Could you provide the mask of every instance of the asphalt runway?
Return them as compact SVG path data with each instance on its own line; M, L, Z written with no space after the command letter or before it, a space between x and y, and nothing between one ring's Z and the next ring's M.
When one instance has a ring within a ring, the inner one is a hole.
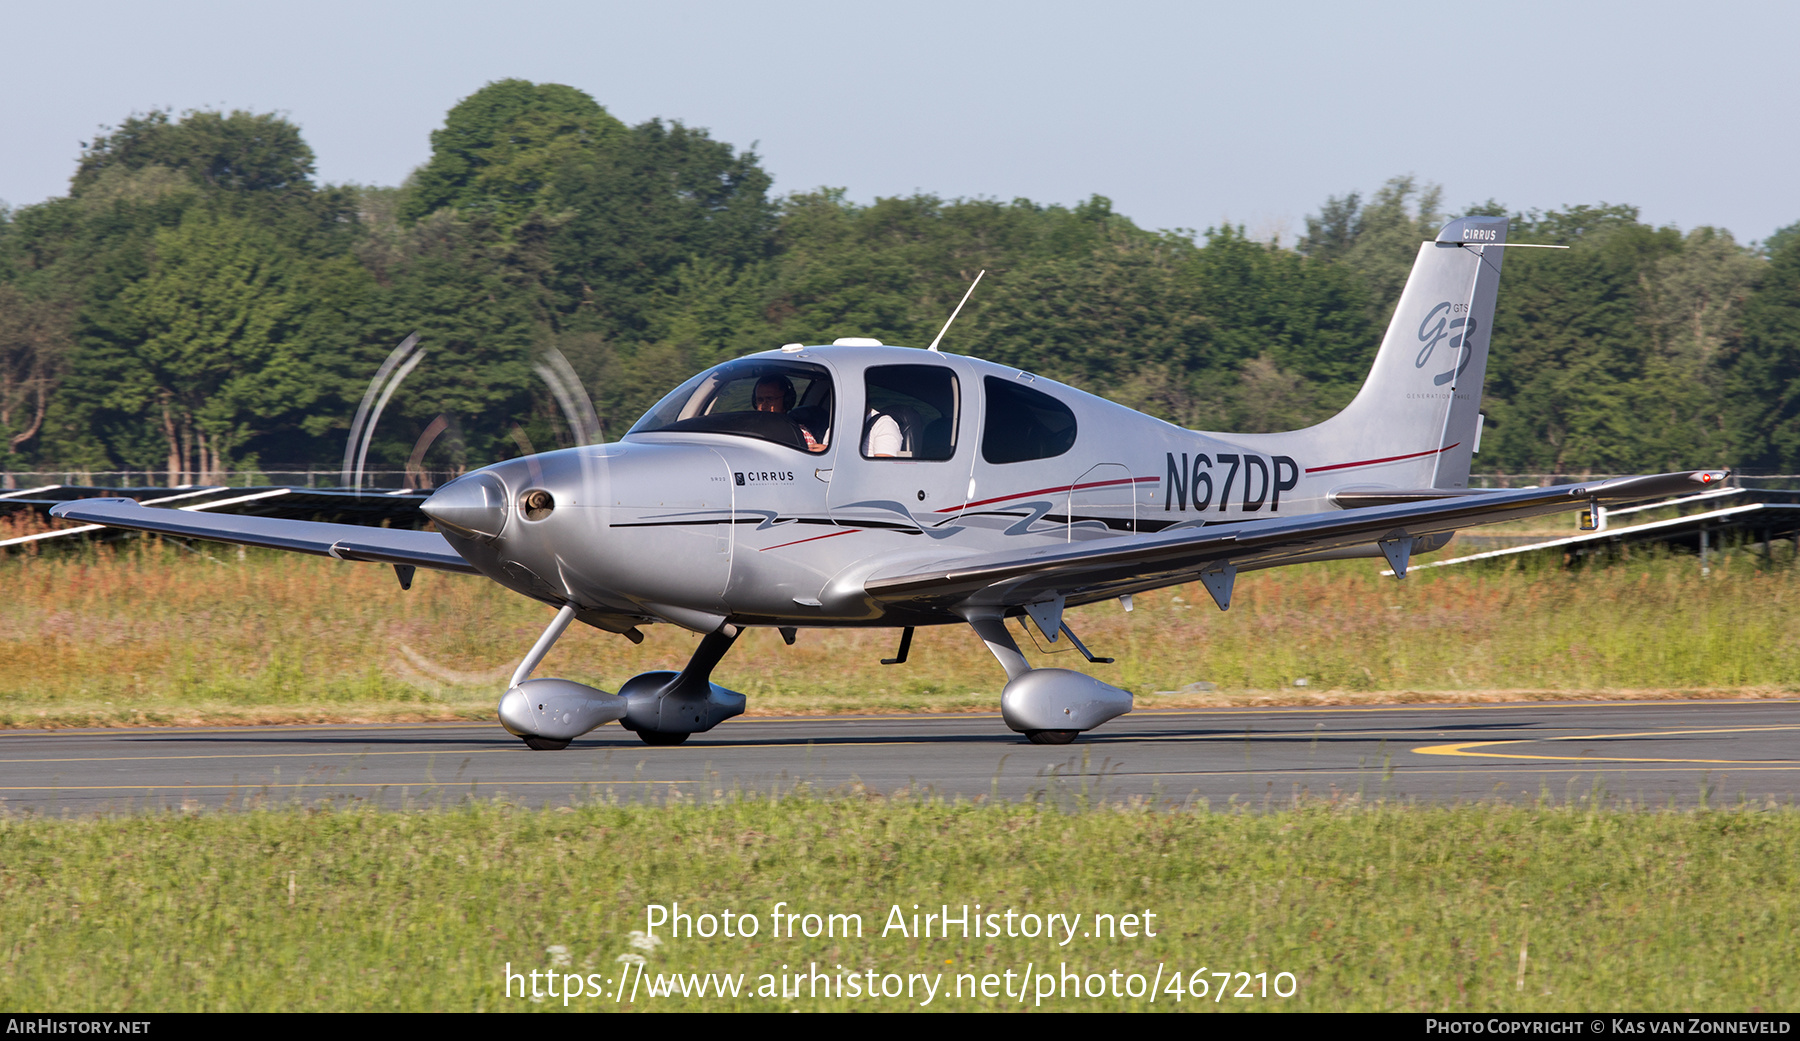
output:
M533 806L595 801L707 801L746 793L867 791L968 799L1041 799L1060 806L1150 802L1158 807L1279 808L1301 800L1380 800L1428 803L1584 802L1647 807L1721 805L1793 806L1800 787L1800 701L1425 705L1274 709L1138 710L1064 747L1031 746L990 714L732 720L675 748L651 748L612 724L558 752L532 752L496 725L421 724L0 732L0 809L51 815L331 803L426 807L497 798Z

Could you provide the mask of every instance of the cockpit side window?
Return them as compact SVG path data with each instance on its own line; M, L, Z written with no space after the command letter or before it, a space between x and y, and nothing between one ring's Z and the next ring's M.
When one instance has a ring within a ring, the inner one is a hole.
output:
M814 453L825 451L831 443L834 397L831 376L823 366L782 360L744 359L720 365L687 381L663 399L633 427L629 433L676 432L716 433L755 438Z
M864 458L905 458L919 460L949 460L955 453L960 408L959 385L954 373L945 365L889 365L869 367L865 372L866 412L863 424L861 453Z
M1076 417L1066 405L1047 394L1019 384L990 376L984 378L987 405L982 442L982 457L989 463L1008 463L1055 457L1069 451L1075 442L1077 431Z

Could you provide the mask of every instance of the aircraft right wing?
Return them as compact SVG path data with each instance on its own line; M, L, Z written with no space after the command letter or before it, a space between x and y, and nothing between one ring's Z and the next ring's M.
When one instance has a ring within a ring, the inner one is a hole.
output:
M189 511L145 506L126 498L92 498L69 501L51 508L51 516L175 536L293 551L347 560L381 562L404 567L417 567L471 574L479 573L438 532Z
M1729 472L1713 470L1614 479L1554 487L1443 493L1440 498L1203 526L1197 521L1159 531L1014 552L952 557L878 570L863 582L865 591L876 600L891 604L1017 608L1060 597L1070 606L1202 578L1224 607L1228 601L1231 577L1238 571L1274 566L1325 551L1380 543L1402 573L1414 539L1472 526L1574 509L1590 503L1608 505L1679 494L1723 481ZM1222 575L1224 596L1213 586Z

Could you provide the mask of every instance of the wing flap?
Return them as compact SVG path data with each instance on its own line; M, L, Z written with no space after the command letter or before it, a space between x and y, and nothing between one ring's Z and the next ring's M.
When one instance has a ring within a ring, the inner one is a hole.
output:
M968 599L1015 606L1040 600L1048 591L1066 595L1071 603L1088 602L1125 589L1140 590L1190 579L1206 566L1228 561L1239 570L1271 566L1307 554L1365 544L1401 533L1418 537L1489 523L1575 509L1591 501L1606 505L1679 494L1722 481L1727 472L1717 470L1622 478L1547 488L1515 489L1234 523L1180 528L1013 553L984 554L911 565L903 571L877 571L863 584L866 592L880 602L958 602Z
M95 498L63 503L51 508L51 516L154 533L313 554L349 560L380 562L472 574L478 573L439 533L287 519L193 512L144 506L128 498Z

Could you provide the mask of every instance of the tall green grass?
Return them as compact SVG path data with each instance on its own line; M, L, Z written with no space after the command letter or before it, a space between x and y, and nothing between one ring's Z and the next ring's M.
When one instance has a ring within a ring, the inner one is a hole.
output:
M1594 798L1559 807L1400 808L1342 803L1256 814L1107 808L1069 815L1043 806L796 797L654 807L593 805L548 812L488 803L426 813L322 808L65 820L0 817L0 1010L561 1009L558 999L506 998L503 967L617 978L636 954L648 973L745 973L753 993L757 975L818 964L824 972L941 973L951 989L932 1009L1018 1008L1017 1000L954 995L955 976L1051 971L1191 978L1193 971L1295 974L1293 998L1113 998L1052 997L1043 1008L1393 1010L1790 1010L1800 1004L1800 813L1753 807L1680 813L1607 810ZM915 938L879 934L895 904L910 918L914 905L1044 913L1155 913L1154 938L1125 939ZM905 1009L919 998L652 999L642 986L635 1000L576 998L570 1009ZM677 938L646 949L631 942L652 902L693 913L746 912L761 918L755 939ZM864 938L773 938L767 916L780 900L793 912L861 914Z
M1416 570L1402 582L1382 577L1373 561L1347 561L1249 573L1240 578L1231 612L1221 614L1197 585L1139 595L1130 614L1111 601L1072 611L1069 621L1096 652L1120 659L1116 666L1088 666L1066 648L1045 654L1021 637L1035 662L1085 670L1140 693L1140 705L1431 697L1632 696L1708 693L1784 694L1800 688L1800 608L1800 570L1743 552L1717 557L1706 574L1692 557L1642 556L1608 566L1567 569L1555 562ZM386 567L202 545L197 551L147 541L0 561L0 725L419 716L486 718L512 666L549 620L549 610L479 578L421 572L411 592L402 592ZM965 626L922 629L905 666L878 665L895 650L895 631L805 630L791 649L769 630L748 633L720 666L716 679L751 696L751 712L993 708L1004 675ZM678 667L694 649L695 636L670 626L651 626L643 646L579 626L563 639L541 670L613 689L638 671ZM1172 697L1153 692L1216 688Z

